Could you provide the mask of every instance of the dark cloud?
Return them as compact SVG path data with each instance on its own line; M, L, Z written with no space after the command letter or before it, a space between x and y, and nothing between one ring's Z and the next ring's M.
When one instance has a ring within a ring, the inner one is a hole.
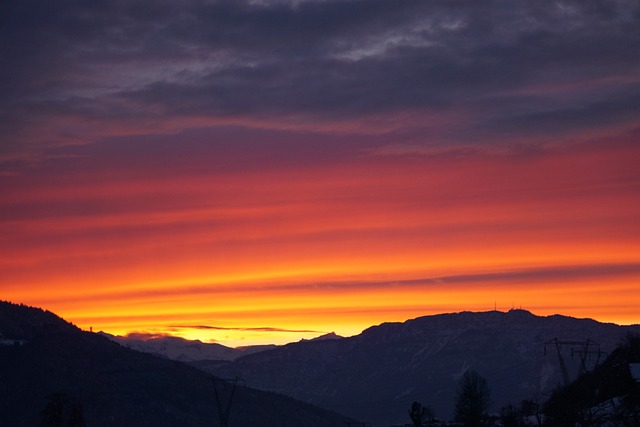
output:
M262 332L273 332L296 333L325 333L325 332L314 330L307 330L303 329L299 330L293 329L287 329L272 327L225 327L206 325L173 325L169 328L182 329L189 329L212 330L239 331Z
M179 337L175 337L167 333L159 333L137 332L131 332L120 338L128 340L137 340L141 341L158 340L167 338L171 338L177 340L185 340Z
M25 145L46 146L93 141L112 134L114 128L130 128L174 121L179 129L190 126L179 121L186 119L209 120L212 125L240 120L253 126L276 127L290 119L303 129L376 115L413 112L428 116L434 111L468 112L471 121L441 132L447 142L466 142L480 128L516 135L536 129L564 130L637 121L640 108L638 97L624 95L629 87L637 87L640 62L640 5L636 0L598 1L500 1L350 0L285 2L213 1L67 1L54 2L6 1L0 7L0 54L3 59L0 76L0 129L5 137L3 148L5 159ZM422 118L408 124L420 130Z
M314 288L341 289L358 288L370 290L380 288L396 287L400 288L409 287L418 287L445 288L459 286L474 286L481 287L489 285L498 287L502 285L512 287L520 284L529 286L538 284L542 286L559 281L565 282L579 282L589 279L598 278L603 279L640 274L640 263L622 263L620 264L598 264L576 265L545 266L534 268L515 269L485 273L477 273L420 278L407 280L370 282L337 282L315 283Z
M226 285L219 284L214 287L209 284L186 287L177 286L170 289L154 290L131 290L105 293L103 300L108 298L114 303L120 300L130 300L138 298L151 298L187 295L198 295L206 297L221 293L228 293L233 290L239 294L257 292L286 292L294 296L297 292L328 290L338 295L342 291L357 290L371 292L379 289L416 287L420 288L445 289L476 287L481 288L486 286L495 287L505 286L511 288L515 286L545 286L551 283L579 283L597 278L604 281L627 276L634 276L640 273L640 263L613 263L611 264L598 264L543 266L535 268L510 269L501 271L425 277L407 280L387 281L335 281L304 283L248 285L239 288L235 285ZM171 328L236 330L296 332L321 332L323 331L293 330L278 330L278 328L229 328L207 325L173 325ZM97 298L93 295L63 296L64 301L82 302Z
M543 106L539 109L533 108L529 111L510 114L505 112L503 115L491 118L481 125L486 129L516 132L526 132L530 134L557 134L579 128L587 129L613 125L620 122L632 122L637 119L640 112L640 94L636 93L632 87L621 87L628 90L624 93L613 94L605 99L599 99L594 102L586 100L582 103L573 103L569 105Z
M543 284L555 281L579 281L596 278L617 277L627 275L634 275L640 272L640 264L634 263L627 263L623 264L606 264L551 266L531 269L522 269L489 273L458 275L429 279L425 282L454 285L459 284L507 284L511 286L518 283L530 285L536 283ZM416 284L422 283L418 280L412 282Z

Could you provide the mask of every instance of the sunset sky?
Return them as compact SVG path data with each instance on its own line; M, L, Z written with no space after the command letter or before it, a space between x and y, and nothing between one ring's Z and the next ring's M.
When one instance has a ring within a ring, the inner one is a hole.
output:
M83 328L123 335L132 332L175 335L233 346L296 341L330 332L351 336L372 325L444 312L502 310L521 307L540 315L562 314L624 324L640 323L640 4L637 0L567 1L302 0L10 1L0 3L0 299L46 308Z

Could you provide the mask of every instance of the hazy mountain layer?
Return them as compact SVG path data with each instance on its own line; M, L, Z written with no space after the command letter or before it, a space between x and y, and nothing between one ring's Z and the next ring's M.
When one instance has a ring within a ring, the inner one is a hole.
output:
M242 356L251 354L266 350L275 348L275 345L250 346L239 348L232 348L216 343L204 343L198 340L188 340L183 338L172 336L137 334L126 336L116 336L101 332L101 334L124 346L135 350L153 354L170 359L180 361L217 360L223 360L227 361L236 359Z

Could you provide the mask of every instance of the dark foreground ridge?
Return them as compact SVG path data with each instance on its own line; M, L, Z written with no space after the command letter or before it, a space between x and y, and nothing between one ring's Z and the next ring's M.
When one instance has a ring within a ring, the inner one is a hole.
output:
M38 426L44 421L52 423L44 425L164 427L162 426L216 426L220 424L212 376L181 363L130 350L98 334L82 331L48 311L0 301L0 426ZM318 427L344 426L349 419L332 412L315 407L278 394L251 389L239 383L234 395L229 418L229 426ZM222 408L226 407L233 385L218 380L216 384Z

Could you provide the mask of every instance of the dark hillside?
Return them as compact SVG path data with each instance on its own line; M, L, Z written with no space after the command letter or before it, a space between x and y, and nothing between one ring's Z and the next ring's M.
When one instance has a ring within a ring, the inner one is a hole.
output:
M219 424L212 377L187 365L127 349L97 334L82 331L51 313L39 309L0 302L0 333L2 337L0 348L0 426L37 426L46 412L57 405L62 407L62 416L68 419L80 413L89 427L109 426L215 426ZM287 397L239 386L236 391L230 416L230 426L292 426L343 426L346 418ZM231 393L231 386L217 383L224 404Z
M401 323L387 323L369 328L359 335L344 339L290 344L280 348L243 357L227 363L213 362L209 364L202 362L196 366L217 375L245 378L249 386L285 394L322 407L333 409L381 427L407 422L407 411L413 401L431 406L439 419L452 419L457 382L468 369L475 370L487 379L492 392L493 410L496 414L504 404L535 398L541 402L563 381L555 348L549 347L545 356L545 343L553 339L579 341L591 340L600 344L601 350L608 353L613 350L627 332L640 331L638 326L621 326L557 315L542 317L523 310L512 310L506 313L496 311L481 313L466 312L422 317ZM580 361L571 352L577 349L566 346L561 349L571 379L577 376ZM596 362L590 359L588 369Z

